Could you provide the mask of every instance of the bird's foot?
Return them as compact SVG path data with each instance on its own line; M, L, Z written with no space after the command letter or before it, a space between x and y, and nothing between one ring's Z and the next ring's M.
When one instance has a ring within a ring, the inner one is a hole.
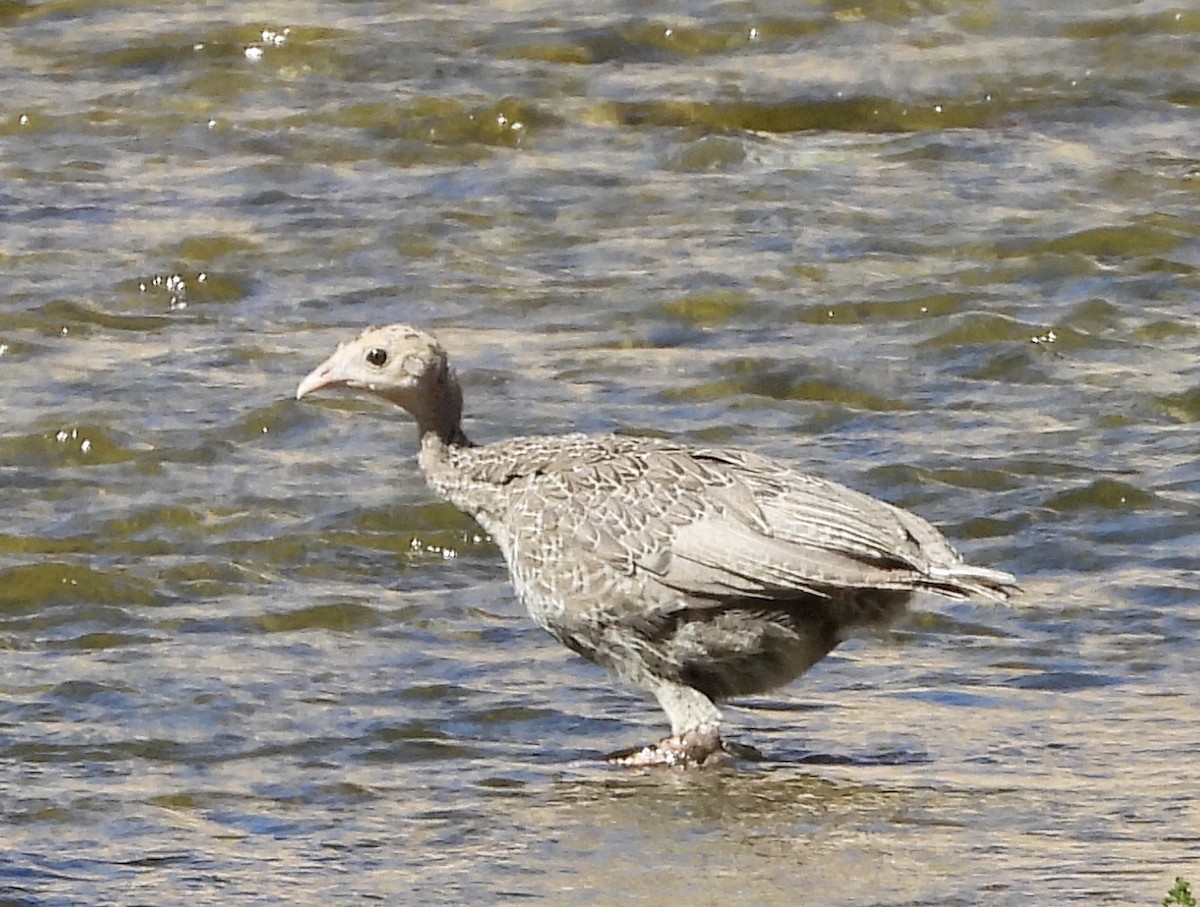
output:
M695 767L705 767L717 765L729 765L732 761L732 754L722 739L716 727L704 726L676 735L667 737L658 743L630 750L621 751L608 755L605 760L615 764L633 767L664 766Z

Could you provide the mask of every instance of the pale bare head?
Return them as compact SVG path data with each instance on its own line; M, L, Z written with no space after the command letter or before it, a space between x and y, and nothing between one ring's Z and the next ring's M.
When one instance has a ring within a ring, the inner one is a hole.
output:
M325 388L342 387L371 392L406 409L416 421L422 433L433 431L449 443L460 443L461 435L460 425L462 406L461 392L444 350L434 337L409 325L394 324L369 328L353 340L344 342L300 383L296 392L297 400Z

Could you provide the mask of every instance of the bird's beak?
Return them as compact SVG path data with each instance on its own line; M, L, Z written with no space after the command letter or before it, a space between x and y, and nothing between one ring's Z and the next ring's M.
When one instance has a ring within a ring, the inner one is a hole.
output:
M340 360L342 351L340 347L336 352L310 373L301 381L296 390L296 399L299 400L313 392L327 387L345 384L347 380L341 373Z
M299 400L307 395L332 383L329 379L328 370L324 365L313 371L301 381L296 390L296 399Z

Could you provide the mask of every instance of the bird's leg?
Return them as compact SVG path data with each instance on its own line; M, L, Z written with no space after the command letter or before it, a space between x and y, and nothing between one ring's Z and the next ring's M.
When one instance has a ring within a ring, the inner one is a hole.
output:
M730 757L720 735L721 712L709 698L693 688L663 681L653 689L655 695L671 720L672 734L656 744L612 754L606 758L616 764L636 767L660 765L675 766L697 766L728 762Z

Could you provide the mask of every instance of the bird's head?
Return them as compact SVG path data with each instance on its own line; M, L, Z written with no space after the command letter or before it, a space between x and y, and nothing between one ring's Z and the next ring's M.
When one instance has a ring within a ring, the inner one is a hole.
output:
M394 324L369 328L353 340L341 343L333 353L301 382L296 391L297 400L325 388L344 387L371 392L404 408L413 416L422 432L434 431L446 441L453 442L459 437L462 406L461 392L444 350L433 336L407 325Z

